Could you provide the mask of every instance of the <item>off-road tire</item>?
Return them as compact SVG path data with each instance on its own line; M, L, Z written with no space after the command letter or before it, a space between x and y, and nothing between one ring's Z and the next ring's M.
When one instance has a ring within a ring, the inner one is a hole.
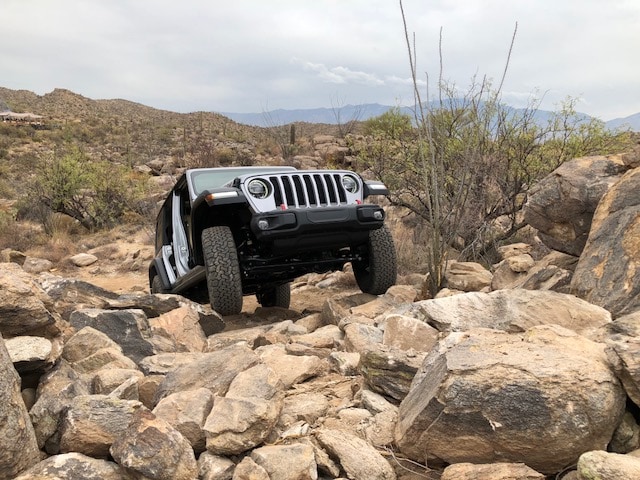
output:
M239 314L242 309L243 297L240 271L235 242L230 228L226 226L216 226L205 229L202 234L202 245L206 274L207 286L211 307L222 316Z
M268 289L256 295L257 299L261 306L266 307L274 307L289 308L291 296L290 283L285 283Z
M369 240L364 252L362 261L353 261L353 269L357 284L363 292L377 295L384 294L388 288L392 286L396 283L397 275L397 263L395 247L392 236L385 224L380 228L369 232Z
M154 294L160 294L167 293L167 291L164 287L161 279L159 275L155 275L152 280L151 285L151 293Z

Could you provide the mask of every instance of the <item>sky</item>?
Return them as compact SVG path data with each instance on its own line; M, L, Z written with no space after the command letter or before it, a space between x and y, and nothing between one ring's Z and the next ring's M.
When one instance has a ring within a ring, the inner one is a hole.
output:
M28 90L42 95L60 87L93 99L121 98L157 108L184 113L198 111L257 113L278 109L337 108L350 104L414 105L408 49L399 0L0 0L0 87ZM568 97L575 101L577 110L605 121L640 113L640 0L402 0L407 31L414 54L419 92L423 99L434 98L439 77L462 93L486 77L497 89L509 60L501 91L503 103L519 108L538 100L542 109L557 110Z

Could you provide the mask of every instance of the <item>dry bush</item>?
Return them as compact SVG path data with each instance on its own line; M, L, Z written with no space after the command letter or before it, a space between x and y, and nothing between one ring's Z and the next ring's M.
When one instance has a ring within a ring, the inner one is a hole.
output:
M68 235L63 232L51 237L45 237L47 240L43 243L34 246L28 249L25 253L31 257L47 259L53 263L57 268L64 268L68 266L66 262L69 256L77 253L77 239L73 236Z

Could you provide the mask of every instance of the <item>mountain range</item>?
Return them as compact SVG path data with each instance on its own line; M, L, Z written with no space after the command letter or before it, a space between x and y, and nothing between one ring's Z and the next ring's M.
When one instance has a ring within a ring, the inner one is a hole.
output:
M328 124L343 124L354 120L363 121L380 115L395 107L373 103L375 104L347 105L337 108L286 109L279 109L257 113L216 112L241 124L263 127L270 127L298 122ZM622 128L640 132L640 112L626 117L613 119L605 122L605 126L610 129ZM552 115L552 111L538 110L535 117L543 124ZM402 112L413 116L413 107L399 107ZM591 118L588 114L578 113L577 116L586 120Z

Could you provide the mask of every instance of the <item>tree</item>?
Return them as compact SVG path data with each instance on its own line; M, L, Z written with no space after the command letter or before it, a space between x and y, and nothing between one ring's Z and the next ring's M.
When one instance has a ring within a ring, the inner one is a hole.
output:
M144 182L128 167L103 161L93 161L78 148L73 148L60 156L55 156L44 161L30 188L33 194L29 197L30 201L40 202L46 207L41 219L46 228L48 214L55 212L65 214L77 220L81 225L90 230L112 227L122 218L126 211L136 203L145 186Z
M433 295L442 287L444 270L452 248L457 249L462 259L494 261L492 254L499 243L511 237L523 226L519 214L530 186L565 161L576 156L609 153L624 147L628 138L624 133L608 132L599 120L581 118L574 112L575 101L569 99L547 122L541 121L538 114L539 100L532 100L526 108L518 110L509 108L501 103L501 91L517 29L516 25L502 79L498 87L494 89L488 77L474 78L465 93L444 79L442 69L439 74L436 100L423 102L416 71L415 50L409 38L405 20L405 33L414 88L415 101L413 122L408 122L396 111L391 111L365 123L365 130L369 135L366 145L356 148L360 160L390 187L392 204L405 207L423 219L429 226L431 233L427 250L430 288Z

